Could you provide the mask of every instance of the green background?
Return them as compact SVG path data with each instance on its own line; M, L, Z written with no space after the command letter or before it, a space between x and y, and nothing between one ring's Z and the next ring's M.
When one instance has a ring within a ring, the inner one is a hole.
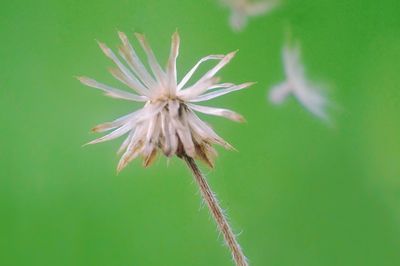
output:
M258 81L252 88L214 100L208 104L234 109L247 117L247 123L239 124L220 118L201 116L240 151L231 152L220 149L215 170L202 168L227 211L251 265L291 266L370 265L383 266L400 265L400 87L400 6L397 0L351 0L345 1L307 0L287 1L270 15L253 19L243 33L233 33L228 25L228 11L212 0L196 1L125 0L101 1L85 0L38 0L34 1L2 1L0 11L0 178L0 265L39 265L43 266L80 265L108 266L143 265L232 265L228 250L224 247L206 207L202 207L197 188L183 162L177 159L159 158L151 168L144 169L138 159L117 176L115 170L118 158L115 153L122 139L84 148L80 146L99 135L89 133L91 127L137 109L141 105L104 97L100 92L81 85L73 76L86 75L118 86L106 70L111 64L96 45L96 38L115 48L118 44L117 29L130 34L136 31L145 33L161 62L165 62L168 55L171 34L178 28L182 39L181 53L178 64L180 77L202 56L240 49L238 55L220 74L224 81L235 82ZM288 32L302 43L304 61L310 78L326 84L337 107L331 111L335 126L330 127L314 118L293 100L280 107L273 106L266 101L266 89L284 78L280 53Z

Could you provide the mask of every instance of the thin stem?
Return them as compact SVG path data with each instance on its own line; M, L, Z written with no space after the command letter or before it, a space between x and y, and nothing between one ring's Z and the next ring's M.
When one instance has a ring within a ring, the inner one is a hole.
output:
M218 228L223 235L225 242L228 246L232 254L232 256L237 266L248 266L248 263L242 251L240 246L237 241L235 236L221 208L215 195L208 184L206 180L202 174L193 158L186 156L184 156L185 161L192 172L199 187L203 198L207 204L210 211L212 215L218 226Z

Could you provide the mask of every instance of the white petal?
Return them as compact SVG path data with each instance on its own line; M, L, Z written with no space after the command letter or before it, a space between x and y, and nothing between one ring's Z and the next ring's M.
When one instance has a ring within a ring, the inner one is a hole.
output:
M178 127L182 126L176 122L179 118L178 119L179 111L179 103L175 101L169 101L168 106L170 122L169 127L169 132L171 139L171 151L173 155L177 151L178 145L178 140L177 135L179 135L179 131Z
M171 48L170 56L168 61L167 68L168 86L172 95L175 95L177 83L177 73L176 64L177 58L179 54L180 38L178 32L175 32L172 37Z
M146 137L145 142L145 146L143 150L143 155L146 157L150 155L153 151L159 139L161 125L160 127L160 116L156 115L154 118L150 119L148 123Z
M119 137L125 134L130 130L132 129L133 125L130 123L124 125L110 133L102 137L92 141L86 144L87 145L95 144L111 140Z
M196 84L196 86L191 86L183 90L179 91L177 95L183 99L185 100L189 100L191 98L198 96L206 91L207 91L220 88L227 88L235 86L235 84L231 83L218 83L220 78L214 77L206 81L201 84Z
M228 88L219 90L209 93L201 95L189 101L192 102L198 102L205 101L216 98L229 93L243 89L248 87L254 84L255 83L248 82L250 83L246 83Z
M147 88L141 83L129 69L124 66L110 48L109 48L103 43L99 43L99 45L102 50L107 57L108 57L116 64L123 74L128 82L129 86L140 94L142 95L149 96L149 92Z
M193 141L192 136L188 122L187 113L186 109L185 111L182 111L180 121L182 125L183 126L181 130L178 130L178 134L183 144L186 154L192 157L195 157L195 146Z
M162 110L161 109L165 106L165 103L160 103L158 104L148 105L141 109L134 112L121 117L111 122L104 123L99 125L92 129L95 132L102 132L110 130L121 126L127 123L131 124L133 128L136 124L137 124L152 118L158 113Z
M210 89L216 86L215 84L219 82L219 78L213 77L211 79L205 80L201 82L198 82L192 86L178 92L177 96L183 100L187 101L196 97L200 95Z
M224 58L224 55L209 55L199 60L199 62L187 73L179 84L177 89L178 91L182 89L187 83L198 68L202 63L207 61L210 60L220 60Z
M213 77L227 64L228 64L233 57L234 57L237 52L238 51L235 51L228 54L214 67L210 70L201 78L199 80L197 83L200 83Z
M147 127L146 140L146 142L150 142L152 138L157 121L157 119L155 118L151 118L153 119L149 119Z
M145 96L140 96L114 88L96 81L96 80L91 79L86 77L78 77L78 80L82 83L90 87L96 88L101 90L105 92L108 96L115 98L128 100L142 102L146 101L149 99Z
M191 112L188 113L188 119L190 127L200 136L205 140L208 141L219 144L227 149L233 149L233 147L227 142L217 134L215 132L212 128L200 119L195 113L191 111Z
M130 88L131 88L131 85L129 80L126 75L122 73L122 71L118 68L109 68L109 71L115 79L116 79Z
M220 88L227 88L235 86L235 84L231 83L222 83L220 84L216 84L209 87L208 88L207 90L210 90Z
M123 142L117 152L117 154L122 154L120 153L125 152L134 135L134 131L133 130L131 131L130 132L128 136Z
M97 132L102 132L110 130L121 126L129 121L133 122L135 121L135 117L143 110L138 110L138 111L131 113L130 113L115 120L111 122L108 122L98 125L92 129L92 131Z
M239 114L233 111L226 109L210 107L205 106L201 106L193 104L187 104L190 108L196 111L207 114L212 115L224 117L234 121L240 122L244 122L245 121L243 117Z
M124 168L133 160L140 154L143 148L143 143L140 143L141 138L142 140L143 128L141 127L136 130L133 136L132 136L124 154L122 155L117 167L117 172L119 172Z
M191 157L194 158L196 153L195 151L195 147L192 138L189 128L184 127L184 128L177 130L177 132L182 143L186 154Z
M154 54L144 35L138 33L134 33L140 43L146 54L148 59L149 64L154 74L157 79L161 84L166 85L166 75L159 64Z
M168 135L170 139L170 154L168 155L167 153L167 156L171 155L169 156L171 156L175 154L177 150L178 146L178 142L176 129L172 122L171 121L168 125Z
M176 101L169 101L169 105L168 105L170 113L171 121L176 130L177 133L183 145L185 151L188 156L193 157L195 156L195 149L194 144L191 137L190 130L190 129L187 123L186 111L184 110L179 110L179 103Z
M141 151L141 149L129 150L127 149L123 155L121 157L117 167L117 171L118 173L122 171L130 162L136 158L137 158Z
M130 43L125 33L121 32L118 32L119 36L123 44L123 49L121 49L121 51L124 56L124 58L132 69L142 81L149 89L155 87L155 81L154 79L149 73L141 61L137 54L135 50Z
M170 123L168 119L168 114L165 113L167 112L161 111L160 114L160 131L161 139L160 137L161 143L161 148L164 153L166 155L170 153L170 138L168 130L168 124Z
M138 121L141 121L146 120L154 116L160 112L165 107L166 103L167 102L156 102L158 103L146 104L146 105L143 109L142 108L143 112L138 118Z
M168 107L170 115L171 118L178 119L179 111L179 103L177 101L173 100L169 100L168 103Z

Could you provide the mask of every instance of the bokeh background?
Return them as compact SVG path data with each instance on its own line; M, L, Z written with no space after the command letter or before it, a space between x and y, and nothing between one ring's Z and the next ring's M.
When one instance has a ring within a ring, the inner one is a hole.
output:
M292 266L320 266L353 265L390 266L400 265L400 33L400 6L397 0L352 0L344 1L288 0L268 16L253 19L243 33L233 33L228 25L229 12L215 1L149 0L58 0L2 1L0 12L0 195L0 265L9 266L42 265L144 266L159 265L232 265L229 252L225 247L206 208L202 206L198 190L183 162L177 159L159 158L153 167L145 170L138 160L117 176L115 170L118 158L115 153L122 139L84 148L80 146L99 135L90 133L91 126L113 119L141 106L105 97L100 92L81 85L73 76L87 75L107 83L118 85L106 71L111 64L100 51L95 40L102 40L114 48L119 44L117 30L146 33L159 59L166 62L172 32L178 29L183 41L178 65L180 77L202 56L240 49L238 55L220 74L224 81L237 82L258 81L251 89L231 94L208 104L235 109L247 118L247 123L241 125L220 118L204 117L217 131L237 148L238 152L220 151L215 170L202 167L228 213L251 265ZM337 105L331 112L335 125L330 127L314 118L293 100L278 109L266 101L266 89L284 78L280 52L288 32L302 44L304 61L310 78L327 85L331 98Z

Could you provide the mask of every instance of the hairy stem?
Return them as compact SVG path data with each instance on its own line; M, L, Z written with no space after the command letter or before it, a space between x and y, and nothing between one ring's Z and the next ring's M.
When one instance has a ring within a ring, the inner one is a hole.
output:
M248 266L248 263L242 251L240 246L237 241L235 236L221 208L215 195L208 184L206 180L202 174L193 158L187 156L183 156L186 162L192 172L199 187L203 198L207 204L210 211L212 215L218 226L219 231L221 232L224 237L225 242L229 248L232 254L232 256L237 266Z

